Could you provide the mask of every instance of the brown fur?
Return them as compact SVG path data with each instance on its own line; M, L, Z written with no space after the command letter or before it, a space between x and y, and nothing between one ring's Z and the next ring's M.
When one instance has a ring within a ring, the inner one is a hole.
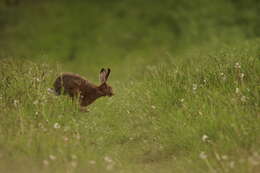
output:
M104 96L110 96L114 95L112 89L106 82L110 73L110 69L106 70L103 67L100 72L100 78L101 84L98 86L89 82L88 80L81 76L77 74L69 73L64 73L57 77L57 78L54 83L54 88L57 95L63 94L67 94L74 99L79 97L81 107L82 106L86 106L92 103L98 98Z

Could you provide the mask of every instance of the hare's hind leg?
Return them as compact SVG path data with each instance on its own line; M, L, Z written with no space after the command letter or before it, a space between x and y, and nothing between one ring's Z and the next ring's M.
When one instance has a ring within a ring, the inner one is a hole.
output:
M64 86L64 89L63 94L67 95L71 97L73 100L77 95L77 89L76 89L72 87Z
M82 112L89 112L89 109L86 107L82 107L81 105L79 109L81 113Z
M80 95L80 111L83 112L89 112L89 109L87 107L89 104L86 99L87 98L82 95Z
M60 95L61 93L62 88L61 81L60 77L56 79L53 85L54 89L55 95Z

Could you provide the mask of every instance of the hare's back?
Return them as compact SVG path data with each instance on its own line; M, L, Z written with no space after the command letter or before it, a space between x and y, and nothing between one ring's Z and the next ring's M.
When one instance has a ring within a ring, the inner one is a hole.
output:
M83 77L77 74L69 73L63 73L62 75L58 77L58 80L62 82L66 85L73 84L81 85L82 84L87 83L87 80Z
M58 90L63 87L64 87L65 91L67 89L72 89L77 88L87 83L88 83L87 80L80 76L81 75L70 73L65 73L61 74L55 81L54 83L54 87L57 91Z
M64 73L59 77L61 77L65 80L76 80L83 81L87 81L85 78L77 74L71 73Z

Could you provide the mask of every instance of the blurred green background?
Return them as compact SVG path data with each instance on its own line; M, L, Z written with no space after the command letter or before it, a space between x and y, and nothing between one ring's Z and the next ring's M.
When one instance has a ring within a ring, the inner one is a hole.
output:
M256 0L164 0L160 1L152 0L36 0L1 0L0 5L0 57L3 58L11 57L45 61L57 61L65 66L67 70L78 72L87 72L91 74L97 71L96 67L109 66L114 70L122 72L115 73L117 78L123 78L130 73L133 66L137 68L145 64L153 64L162 61L162 57L177 53L194 45L230 43L238 42L243 38L254 38L260 36L260 2Z

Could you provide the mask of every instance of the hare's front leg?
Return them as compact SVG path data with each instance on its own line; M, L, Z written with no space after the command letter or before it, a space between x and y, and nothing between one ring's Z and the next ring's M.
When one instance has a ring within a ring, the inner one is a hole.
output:
M87 105L90 105L86 103L86 99L81 93L79 97L80 105L80 111L83 112L89 112L89 108L88 110Z

